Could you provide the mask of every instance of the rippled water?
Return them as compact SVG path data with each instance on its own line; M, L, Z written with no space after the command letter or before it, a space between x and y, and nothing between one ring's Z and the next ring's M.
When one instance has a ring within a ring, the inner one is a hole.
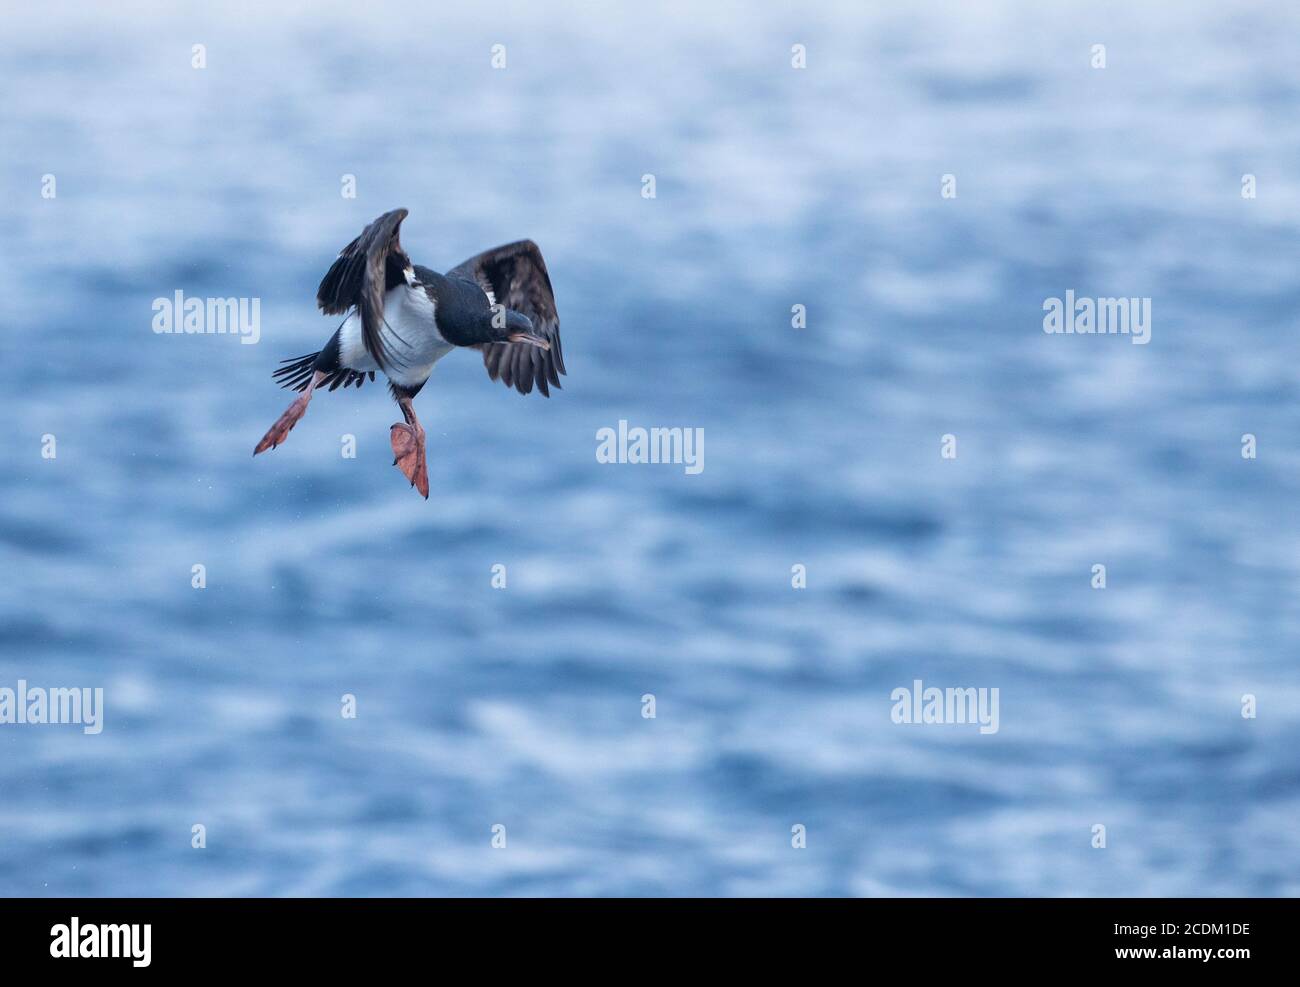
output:
M1300 220L1300 68L1291 45L1300 17L1275 5L980 4L649 7L574 3L430 14L424 5L312 5L292 17L263 8L12 11L0 49L3 407L0 685L103 687L107 714L99 736L72 726L0 725L0 892L12 895L828 894L833 895L1300 894L1300 673L1295 232ZM418 262L444 269L486 246L529 235L545 250L559 303L570 377L550 401L490 384L476 355L450 356L416 403L429 432L432 498L420 501L392 467L386 427L399 416L380 386L320 396L285 446L253 461L249 450L287 401L268 376L278 360L318 348L335 326L313 310L314 287L336 250L381 211L409 207L403 241ZM1152 340L1043 334L1042 302L1065 293L1151 297ZM706 469L596 463L595 431L618 422L704 428ZM261 339L153 334L151 303L175 293L261 298ZM1000 729L891 723L891 690L913 683L1000 689ZM1258 437L1258 459L1241 458L1242 433ZM807 45L808 68L790 68L794 43Z

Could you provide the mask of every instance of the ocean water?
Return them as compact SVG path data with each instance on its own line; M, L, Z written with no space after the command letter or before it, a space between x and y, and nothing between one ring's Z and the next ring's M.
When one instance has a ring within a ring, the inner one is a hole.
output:
M0 686L103 688L104 726L0 724L0 894L15 895L1287 895L1300 894L1300 582L1295 237L1300 224L1300 14L1279 4L599 4L506 5L44 5L6 11L0 33L1 363ZM336 324L314 311L315 286L336 252L375 215L409 207L402 240L416 261L442 270L489 246L529 235L545 252L559 304L569 377L549 401L490 383L476 354L452 354L416 401L428 433L432 497L423 502L392 467L387 433L399 415L381 385L319 395L284 447L253 460L250 449L289 399L269 378L279 359L319 349ZM1044 333L1043 303L1066 294L1151 298L1151 339ZM704 429L704 466L598 463L596 433L619 423ZM152 303L184 295L260 299L260 337L154 334ZM892 691L924 685L999 690L999 728L892 722Z

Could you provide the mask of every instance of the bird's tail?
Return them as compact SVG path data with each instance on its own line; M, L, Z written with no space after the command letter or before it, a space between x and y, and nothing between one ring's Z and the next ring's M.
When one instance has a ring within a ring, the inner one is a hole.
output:
M306 389L315 372L318 353L312 353L301 357L284 360L279 368L273 372L273 376L282 387L300 392ZM376 374L372 371L368 372L356 371L346 368L340 368L332 371L326 370L319 386L332 391L341 386L345 387L355 384L358 388L367 377L373 382Z
M313 374L313 369L318 353L312 353L301 357L281 361L281 366L273 372L273 376L282 387L299 391L305 390Z

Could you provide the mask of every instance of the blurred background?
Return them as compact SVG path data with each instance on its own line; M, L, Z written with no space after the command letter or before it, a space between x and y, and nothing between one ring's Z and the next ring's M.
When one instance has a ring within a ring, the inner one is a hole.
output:
M0 48L1 395L0 686L103 687L105 728L0 724L0 893L8 895L1287 895L1300 894L1300 589L1295 236L1300 220L1300 14L1276 4L954 3L600 4L43 5L5 10ZM280 359L319 349L338 323L315 312L315 286L337 251L377 214L409 207L402 240L416 262L444 270L480 250L527 235L542 245L556 291L570 376L550 401L490 383L476 353L442 361L416 405L429 434L431 499L420 500L391 465L387 426L400 417L381 384L319 396L286 445L254 461L250 449L290 399L269 377ZM891 723L891 690L917 680L1000 690L1000 731ZM1152 339L1044 335L1042 304L1065 293L1152 297ZM595 432L618 423L704 428L706 469L597 463ZM260 298L261 339L153 333L153 299L185 296ZM957 436L958 459L940 458L942 435ZM1258 459L1242 459L1242 434L1257 436Z

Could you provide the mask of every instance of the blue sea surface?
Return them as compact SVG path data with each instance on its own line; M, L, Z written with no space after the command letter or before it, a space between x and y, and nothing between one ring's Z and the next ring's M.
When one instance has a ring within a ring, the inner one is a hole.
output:
M104 726L0 724L0 895L107 895L1300 895L1300 407L1296 406L1300 125L1299 9L1273 3L592 4L10 5L0 34L0 366L0 642L0 686L103 688ZM569 377L549 400L491 383L476 352L446 358L415 403L427 430L432 496L422 501L392 467L387 426L401 418L381 382L318 396L285 445L254 460L251 448L290 399L269 377L279 360L319 349L338 324L315 311L315 286L338 250L382 211L410 208L401 239L417 263L444 270L488 246L531 236L544 250L558 301ZM1067 293L1151 298L1151 337L1045 334L1043 303ZM174 295L260 299L260 339L153 332L153 302ZM999 690L999 726L893 723L891 693L915 683ZM704 466L598 463L596 433L619 424L704 429Z

